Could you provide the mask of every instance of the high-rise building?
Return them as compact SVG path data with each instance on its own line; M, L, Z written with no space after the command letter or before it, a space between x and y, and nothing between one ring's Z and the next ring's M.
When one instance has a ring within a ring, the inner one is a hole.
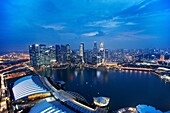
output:
M63 63L66 62L66 54L67 50L66 52L66 46L65 45L61 45L61 59Z
M70 51L71 53L70 49L70 45L68 43L66 46L66 60L69 61L70 61Z
M84 55L84 59L86 63L92 64L92 58L94 55L93 56L93 51L86 51Z
M47 48L45 52L45 64L43 65L49 66L50 64L50 48Z
M29 51L30 61L30 65L33 66L34 62L34 53L32 45L29 45Z
M101 56L102 62L104 62L105 56L104 47L104 43L102 42L100 42L99 54L97 55Z
M97 56L93 56L92 59L92 64L97 64Z
M98 51L97 48L97 42L95 40L93 48L93 53L96 57Z
M29 46L30 62L30 65L34 67L35 68L39 67L40 65L40 57L39 53L40 55L39 46L38 44L34 44Z
M46 45L42 44L39 45L40 51L40 65L45 65L45 57Z
M80 43L79 54L82 58L84 55L84 43Z
M101 64L102 62L102 57L101 56L97 56L97 64Z
M107 49L105 49L105 62L108 62L109 58L109 50Z
M61 50L60 45L56 45L55 47L56 53L56 60L57 62L61 62Z
M100 46L99 51L104 51L104 42L100 42Z
M49 52L50 62L52 63L56 62L56 55L55 46L50 46L49 48Z
M84 62L84 43L80 43L79 54L82 59L83 64Z

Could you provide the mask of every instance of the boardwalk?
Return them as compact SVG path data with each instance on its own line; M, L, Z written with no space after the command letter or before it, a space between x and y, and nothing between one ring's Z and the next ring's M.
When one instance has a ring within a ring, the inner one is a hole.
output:
M153 71L155 69L147 68L141 68L129 67L122 67L119 69L126 70L132 70L145 71Z

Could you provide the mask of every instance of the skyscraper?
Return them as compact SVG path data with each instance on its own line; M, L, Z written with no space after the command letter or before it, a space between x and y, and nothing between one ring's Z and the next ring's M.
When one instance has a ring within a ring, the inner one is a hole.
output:
M105 62L108 62L109 58L109 50L107 49L105 49Z
M84 63L84 43L80 43L79 54L81 58L83 63Z
M39 45L38 44L34 44L29 46L30 62L31 63L29 64L35 68L40 66L40 57L39 53L40 55Z
M66 46L66 60L69 61L70 61L70 45L68 43Z
M95 40L93 48L93 53L96 57L98 51L97 48L97 42Z
M56 60L57 62L61 62L61 52L60 45L56 45L55 47L56 53Z
M99 51L103 51L104 49L104 42L100 42L100 46Z
M45 57L46 45L42 44L39 45L40 51L40 65L45 65Z
M103 63L105 58L103 57L105 57L104 53L105 55L104 50L104 43L102 42L100 42L99 55L99 57L100 55Z
M45 52L45 64L43 65L49 66L50 64L50 48L47 48Z
M55 51L56 53L55 48L54 46L50 46L49 48L49 52L50 62L56 62L56 54Z
M63 63L66 62L66 46L65 45L61 45L61 59Z

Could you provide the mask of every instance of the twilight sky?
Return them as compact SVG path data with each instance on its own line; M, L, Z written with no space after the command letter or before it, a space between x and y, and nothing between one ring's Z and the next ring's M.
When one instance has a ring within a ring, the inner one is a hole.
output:
M105 43L105 48L113 49L120 48L150 48L154 47L161 48L165 48L170 47L170 0L0 0L0 39L1 43L0 46L0 50L27 50L29 44L38 43L43 43L48 45L63 44L71 43L71 47L75 49L79 47L79 42L84 42L86 49L92 48L94 40L99 42L102 41Z

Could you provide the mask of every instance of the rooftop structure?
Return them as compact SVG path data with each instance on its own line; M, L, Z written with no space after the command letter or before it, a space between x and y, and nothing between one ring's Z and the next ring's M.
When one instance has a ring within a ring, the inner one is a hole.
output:
M45 93L47 93L48 92L41 82L38 76L27 76L22 78L21 78L15 82L13 87L12 90L14 95L14 99L16 100L21 99L25 97L27 97L34 94Z
M155 110L157 109L151 106L143 105L139 105L136 107L138 112L141 113L164 113L159 110Z
M110 100L110 98L104 97L94 97L93 100L94 100L94 104L100 107L104 107L108 105Z
M162 67L158 67L157 70L168 71L170 71L170 69Z
M53 102L49 102L46 100L45 100L41 101L41 102L37 104L32 108L31 109L29 113L48 113L46 112L51 113L75 113L75 112L68 108L64 106L64 105L57 101Z

